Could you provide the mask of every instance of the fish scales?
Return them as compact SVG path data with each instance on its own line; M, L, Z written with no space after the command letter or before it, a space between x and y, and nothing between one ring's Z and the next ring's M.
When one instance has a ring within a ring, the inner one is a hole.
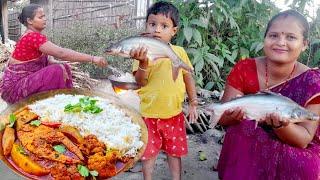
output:
M247 118L248 119L258 121L263 118L264 118L266 114L273 113L278 113L281 117L289 119L290 122L302 122L306 120L314 121L319 120L319 116L316 114L302 107L290 99L281 95L270 92L261 92L256 94L239 97L224 103L213 103L206 107L206 110L211 113L211 120L214 126L216 124L225 110L232 109L239 107L243 109Z
M141 47L145 47L147 50L147 56L149 60L154 61L158 60L160 58L168 58L171 60L172 64L172 76L175 81L177 77L179 72L179 69L184 69L189 72L193 72L193 69L178 57L172 49L169 44L155 38L142 36L132 36L127 38L126 38L112 45L106 49L105 53L109 55L115 55L125 57L130 57L130 51L137 48Z

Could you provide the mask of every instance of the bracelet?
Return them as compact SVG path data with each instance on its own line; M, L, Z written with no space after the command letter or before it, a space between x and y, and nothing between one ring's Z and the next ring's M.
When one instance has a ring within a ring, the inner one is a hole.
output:
M148 70L146 69L144 69L139 66L138 65L138 69L139 69L145 72Z
M190 100L189 99L189 104L193 104L198 105L198 101L197 98L195 98Z

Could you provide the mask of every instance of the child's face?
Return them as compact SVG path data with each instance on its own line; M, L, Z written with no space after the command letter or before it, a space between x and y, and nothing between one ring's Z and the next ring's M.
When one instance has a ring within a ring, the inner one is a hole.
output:
M151 35L152 36L168 43L171 41L172 37L176 34L177 30L177 27L174 27L174 25L170 17L166 17L165 15L161 14L156 14L158 15L152 14L150 14L146 23L146 33L150 33Z

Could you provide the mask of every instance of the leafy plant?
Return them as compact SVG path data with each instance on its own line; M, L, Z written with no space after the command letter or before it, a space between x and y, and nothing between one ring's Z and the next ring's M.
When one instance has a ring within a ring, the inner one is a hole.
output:
M195 76L197 85L208 90L217 89L222 91L224 84L224 80L235 63L239 60L249 57L253 57L262 56L263 42L264 34L267 23L272 16L280 11L271 1L265 1L259 2L255 0L205 0L200 2L196 0L185 1L179 0L177 1L170 1L179 9L181 22L179 31L174 41L175 44L185 47L195 68ZM317 18L313 20L313 26L311 26L311 48L301 56L301 61L313 66L318 65L320 56L319 43L319 24L320 12L319 9ZM303 13L305 8L306 1L312 0L306 0L305 2L297 1L292 2L297 9Z

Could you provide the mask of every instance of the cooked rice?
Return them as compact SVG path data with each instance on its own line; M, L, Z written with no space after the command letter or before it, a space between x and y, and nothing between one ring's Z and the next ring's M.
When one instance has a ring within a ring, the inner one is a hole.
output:
M107 148L116 149L128 156L134 157L139 149L143 146L143 142L140 140L141 136L141 130L139 125L132 123L132 120L126 115L124 111L118 108L105 99L98 97L91 97L99 101L95 104L99 107L103 109L103 111L97 114L86 113L82 112L72 113L68 112L64 112L64 107L69 104L75 104L79 102L79 99L86 96L80 95L72 95L60 94L53 97L38 101L29 106L33 112L39 115L42 119L47 118L53 122L60 122L67 125L73 126L78 128L82 136L85 136L91 134L96 135L98 139L106 144Z

